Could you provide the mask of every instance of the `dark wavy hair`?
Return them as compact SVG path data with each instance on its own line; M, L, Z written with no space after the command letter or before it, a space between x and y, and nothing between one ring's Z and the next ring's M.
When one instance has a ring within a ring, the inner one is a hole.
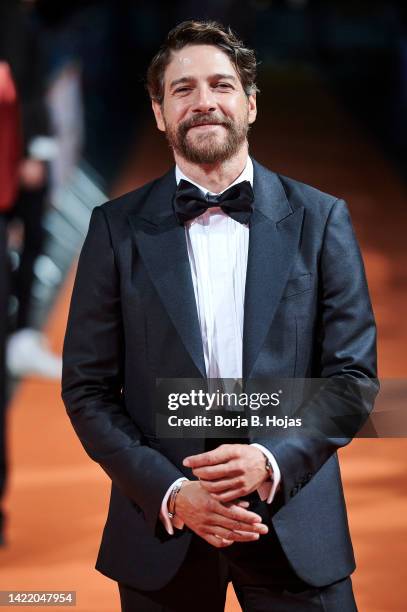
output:
M233 33L230 27L226 28L216 21L208 20L188 20L179 24L169 32L163 44L152 60L147 71L147 88L151 99L162 103L164 95L164 73L171 60L172 52L179 50L188 45L212 45L219 48L228 56L235 67L245 92L247 96L259 91L256 84L257 63L254 51L244 46L243 42Z

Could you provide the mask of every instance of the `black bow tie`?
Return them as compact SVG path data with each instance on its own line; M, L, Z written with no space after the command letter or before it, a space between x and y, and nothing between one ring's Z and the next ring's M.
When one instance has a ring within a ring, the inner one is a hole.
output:
M233 219L243 224L248 224L253 208L252 204L254 199L253 191L249 181L244 181L232 186L219 195L215 196L207 194L205 197L199 188L185 180L181 180L178 186L174 199L174 211L180 223L182 224L202 214L209 208L218 206Z

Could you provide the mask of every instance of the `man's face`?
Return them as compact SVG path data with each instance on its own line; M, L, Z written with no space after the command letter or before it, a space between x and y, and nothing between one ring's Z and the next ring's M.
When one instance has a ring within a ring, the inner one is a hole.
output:
M211 45L189 45L174 53L164 75L164 98L162 104L152 101L158 128L166 133L167 138L174 152L190 162L198 164L213 164L232 158L246 141L249 126L256 119L256 101L255 94L246 96L235 68L227 55L219 49Z

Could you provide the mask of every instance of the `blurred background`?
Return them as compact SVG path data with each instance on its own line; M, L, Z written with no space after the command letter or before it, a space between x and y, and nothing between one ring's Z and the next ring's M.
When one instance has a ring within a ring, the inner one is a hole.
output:
M1 0L0 11L0 405L0 590L77 590L77 610L111 612L120 608L115 584L93 570L108 503L109 483L101 469L87 458L71 428L60 399L60 356L76 261L93 207L163 174L173 161L165 140L155 127L144 82L147 65L170 28L186 18L213 18L231 26L249 46L255 47L259 63L258 118L250 134L251 153L257 160L273 170L305 182L347 200L364 258L379 334L379 376L404 379L407 375L407 42L407 3L375 0L244 0L156 1ZM356 440L340 453L350 524L358 566L353 579L360 612L404 611L407 589L405 570L407 531L407 442L402 437ZM230 589L227 612L240 610Z

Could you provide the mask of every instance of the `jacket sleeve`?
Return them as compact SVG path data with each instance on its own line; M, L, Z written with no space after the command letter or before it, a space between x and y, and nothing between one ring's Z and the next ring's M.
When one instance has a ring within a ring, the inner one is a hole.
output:
M73 426L84 448L90 457L100 465L118 488L142 509L146 520L151 529L155 529L163 497L171 483L183 475L164 455L146 445L141 432L126 410L123 398L123 380L124 342L119 285L119 275L116 265L107 222L103 208L97 207L93 211L87 236L81 252L71 301L63 353L62 397Z
M309 399L300 404L295 414L289 416L301 418L302 426L264 437L253 437L251 441L262 444L272 452L281 470L281 482L285 504L310 481L322 466L339 448L348 444L364 423L373 407L378 388L376 365L376 329L367 286L362 258L353 230L346 204L343 200L337 200L332 207L326 224L319 264L319 310L318 323L314 338L315 346L316 376L320 377Z

